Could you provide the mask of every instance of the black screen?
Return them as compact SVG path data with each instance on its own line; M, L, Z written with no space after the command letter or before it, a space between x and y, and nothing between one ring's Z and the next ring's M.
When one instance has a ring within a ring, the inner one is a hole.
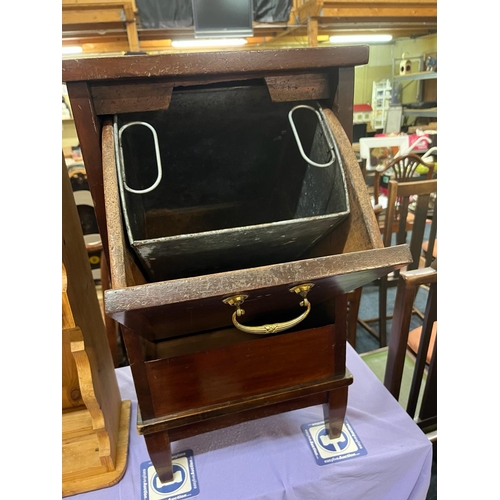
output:
M252 23L253 17L253 5L252 0L193 0L193 9L195 32L195 37L213 37L244 36L253 36L253 31Z

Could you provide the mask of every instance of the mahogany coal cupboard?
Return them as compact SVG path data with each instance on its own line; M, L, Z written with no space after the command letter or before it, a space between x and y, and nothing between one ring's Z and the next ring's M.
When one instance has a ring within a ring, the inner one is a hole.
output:
M138 426L161 481L172 480L171 441L257 418L313 405L324 404L325 420L331 438L340 436L352 377L345 367L347 293L411 262L407 245L384 248L366 187L351 146L354 67L368 62L368 46L137 55L63 61L63 80L67 86L102 239L110 264L111 288L105 292L105 312L120 324L139 402Z

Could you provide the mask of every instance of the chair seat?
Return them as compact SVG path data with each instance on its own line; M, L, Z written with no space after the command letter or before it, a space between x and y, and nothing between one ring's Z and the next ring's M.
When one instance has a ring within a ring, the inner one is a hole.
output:
M388 351L388 347L384 347L365 353L359 355L381 382L384 383L384 377L386 368ZM407 407L413 374L415 366L415 357L412 352L408 349L405 356L403 374L400 393L398 401L404 409ZM423 378L423 383L419 394L416 411L417 415L420 408L427 375L424 371Z
M422 330L422 326L420 326L409 332L408 339L408 346L412 353L416 355L418 351L418 347L420 343L420 339ZM426 363L429 364L432 356L437 330L437 321L433 323L429 347L426 358Z
M434 258L437 258L437 239L436 237L434 244L432 255ZM428 241L424 241L422 245L422 250L425 252L423 253L427 253L428 249L429 242Z
M437 224L437 200L431 196L437 192L437 180L433 179L404 181L388 180L388 188L387 205L386 209L375 214L381 229L382 240L384 247L407 244L412 254L412 261L406 270L429 267L434 259L430 255L426 256L421 249L425 238L428 242L428 253L432 253L432 245L436 238ZM378 307L378 316L374 318L358 318L358 323L374 337L378 339L380 348L387 345L387 321L392 315L387 309L388 288L398 285L397 276L405 270L397 269L393 275L380 276L375 281L379 288ZM429 219L429 204L433 199L434 212L433 217ZM369 325L373 322L378 322L378 329L374 329ZM410 204L415 202L413 212L409 211ZM373 203L378 207L378 200L374 198ZM412 157L411 160L418 163L419 159ZM422 312L415 310L417 314L422 317ZM400 159L397 161L402 162L405 167L404 160Z
M415 217L413 213L409 213L407 214L406 223L406 230L409 231L412 229ZM382 215L379 220L379 228L381 233L383 234L384 232L384 219ZM399 219L398 219L394 221L393 226L393 233L397 233L399 228Z
M433 442L437 441L437 350L435 346L437 339L437 258L429 267L401 272L398 281L388 346L364 353L360 355L370 369L422 430ZM411 321L417 293L421 289L426 290L427 294L425 309L420 328L414 329ZM433 349L429 350L427 342L423 342L424 338L429 340L429 345L434 345ZM417 353L413 353L408 345L411 336L410 343ZM425 359L431 352L431 356L427 365ZM421 240L415 249L420 250Z

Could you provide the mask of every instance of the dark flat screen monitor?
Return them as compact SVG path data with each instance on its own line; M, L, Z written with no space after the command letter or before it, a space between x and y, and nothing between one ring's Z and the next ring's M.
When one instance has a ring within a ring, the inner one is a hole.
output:
M253 36L253 0L192 0L195 34L195 38L243 37Z

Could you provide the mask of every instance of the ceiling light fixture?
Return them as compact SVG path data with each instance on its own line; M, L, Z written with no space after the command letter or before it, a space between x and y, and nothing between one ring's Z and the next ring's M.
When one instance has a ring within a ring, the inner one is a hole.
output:
M83 52L83 48L80 46L69 46L65 47L62 47L62 54L65 55L82 53Z
M369 35L336 35L330 36L330 42L335 44L336 43L386 43L392 41L392 35L388 35L382 34L379 35L375 34Z
M190 48L213 47L224 47L241 46L246 44L247 40L243 38L229 38L225 39L206 39L184 40L176 40L172 41L172 47L177 48Z

